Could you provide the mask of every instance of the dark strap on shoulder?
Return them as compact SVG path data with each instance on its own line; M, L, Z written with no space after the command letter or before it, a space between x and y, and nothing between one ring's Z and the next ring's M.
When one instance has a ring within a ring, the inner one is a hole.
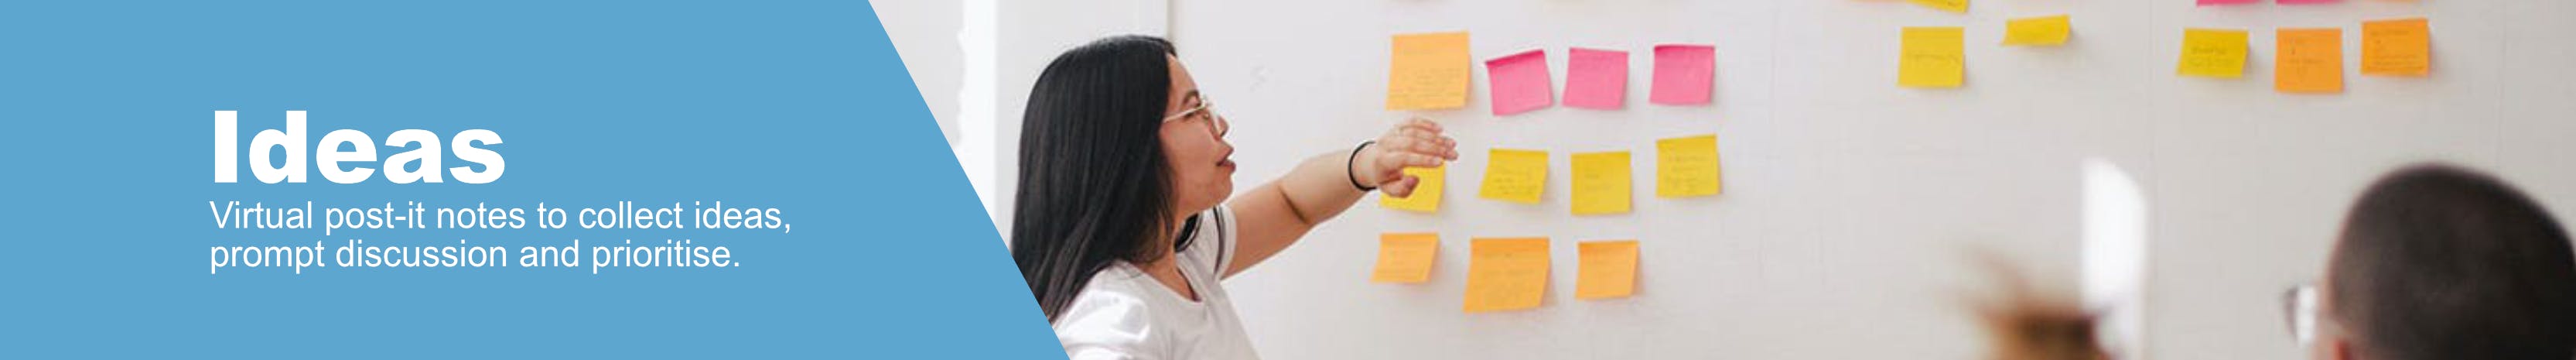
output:
M1230 235L1227 230L1225 211L1211 211L1216 222L1215 232L1218 236L1218 247L1219 257L1215 265L1214 274L1221 278L1225 275L1225 268L1234 256L1230 244Z

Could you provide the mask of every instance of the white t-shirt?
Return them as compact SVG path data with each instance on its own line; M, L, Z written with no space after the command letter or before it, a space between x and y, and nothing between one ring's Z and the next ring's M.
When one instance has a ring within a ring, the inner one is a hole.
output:
M1222 359L1258 359L1225 291L1219 284L1224 269L1231 265L1237 240L1233 216L1223 205L1196 217L1198 225L1189 245L1175 254L1180 271L1199 299L1194 302L1154 279L1132 264L1121 261L1097 273L1058 318L1053 327L1070 359L1076 360L1133 359L1137 360Z

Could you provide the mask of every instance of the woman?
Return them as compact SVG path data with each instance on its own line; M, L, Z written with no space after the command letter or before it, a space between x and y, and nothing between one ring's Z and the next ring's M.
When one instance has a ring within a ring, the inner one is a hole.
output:
M1024 116L1019 184L1011 244L1013 258L1070 357L1077 359L1247 359L1256 357L1219 281L1283 251L1320 222L1331 219L1373 189L1394 196L1407 196L1419 179L1401 174L1403 167L1436 167L1456 158L1455 141L1442 136L1439 125L1419 119L1406 121L1378 139L1308 159L1282 177L1233 198L1231 146L1223 139L1229 128L1178 61L1169 41L1146 36L1123 36L1099 40L1059 55L1038 78Z

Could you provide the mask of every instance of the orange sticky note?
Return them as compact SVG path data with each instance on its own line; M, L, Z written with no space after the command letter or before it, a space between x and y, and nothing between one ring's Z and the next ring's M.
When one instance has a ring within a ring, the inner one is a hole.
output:
M1505 149L1490 149L1484 176L1478 197L1528 204L1539 203L1546 183L1548 170L1548 155L1546 151Z
M1713 195L1719 194L1722 190L1722 176L1715 134L1657 140L1657 196L1667 198Z
M1381 246L1371 282L1412 283L1427 282L1436 259L1438 244L1438 235L1434 233L1387 233L1381 235Z
M1458 108L1464 106L1469 89L1472 64L1469 53L1469 36L1467 32L1445 32L1395 35L1392 40L1389 80L1385 107L1390 110Z
M1899 80L1900 86L1909 87L1954 88L1962 85L1964 76L1963 31L1961 27L1905 27L1903 31Z
M2277 41L2275 91L2287 93L2334 93L2343 91L2341 43L2341 28L2312 28L2308 29L2278 29L2276 37Z
M1970 0L1908 0L1911 2L1920 5L1946 11L1957 13L1962 13L1966 12L1970 4Z
M1432 168L1409 167L1402 170L1404 174L1417 177L1420 181L1407 197L1396 197L1380 193L1381 207L1392 209L1430 213L1437 212L1445 187L1445 166Z
M1626 213L1631 210L1632 185L1630 152L1625 151L1578 153L1572 156L1573 178L1573 199L1572 214L1579 215L1614 214Z
M1468 313L1477 313L1536 308L1542 304L1549 275L1549 246L1547 237L1531 238L1473 238L1471 245L1471 260L1463 310Z
M2177 75L2220 78L2238 78L2242 76L2249 46L2246 31L2240 30L2205 29L2185 29L2180 58L2177 68Z
M2429 75L2430 63L2428 21L2424 18L2367 21L2362 24L2363 39L2362 44L2361 70L2363 74L2379 75L2420 76Z
M1577 299L1603 299L1629 296L1633 294L1639 249L1637 240L1617 240L1613 241L1587 241L1579 244L1579 268L1576 295Z

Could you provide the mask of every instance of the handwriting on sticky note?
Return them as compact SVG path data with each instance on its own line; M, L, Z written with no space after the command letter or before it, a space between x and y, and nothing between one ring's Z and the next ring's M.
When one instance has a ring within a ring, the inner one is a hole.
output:
M1628 53L1624 51L1577 48L1569 50L1569 72L1566 87L1565 104L1570 107L1594 109L1615 110L1623 107L1628 71Z
M1466 287L1464 312L1476 313L1534 308L1540 306L1543 300L1549 276L1549 246L1547 238L1479 238L1472 241L1468 283Z
M1908 0L1911 2L1920 5L1951 12L1960 13L1966 12L1970 4L1970 0Z
M1490 150L1486 169L1478 197L1529 204L1540 202L1547 178L1548 166L1548 155L1546 151L1506 149L1497 148Z
M1572 182L1573 202L1572 213L1576 215L1618 214L1631 212L1631 155L1626 151L1609 152L1579 153L1572 155L1573 178Z
M1552 85L1544 50L1531 50L1524 52L1493 59L1486 61L1493 114L1497 116L1511 115L1543 108L1553 104Z
M1657 140L1657 196L1668 198L1715 195L1722 191L1721 170L1715 134L1701 135Z
M1381 235L1381 245L1376 265L1371 278L1371 282L1412 283L1421 283L1427 281L1437 257L1438 237L1437 233L1387 233Z
M1409 167L1402 170L1403 174L1417 177L1419 182L1407 197L1397 197L1381 194L1381 207L1393 209L1428 213L1437 212L1445 187L1445 166L1433 168Z
M1654 48L1655 60L1650 102L1667 105L1683 105L1704 104L1709 103L1714 74L1714 47L1706 45L1669 45L1659 45Z
M2392 20L2366 21L2362 25L2363 39L2362 44L2361 73L2375 75L2421 76L2430 74L2430 39L2428 22L2424 17Z
M1901 86L1912 87L1953 88L1962 85L1964 75L1963 29L1958 27L1907 27L1903 31L1899 80Z
M2277 92L2292 93L2332 93L2341 92L2343 88L2341 42L2341 28L2314 28L2310 29L2279 29L2276 34L2277 46L2275 57L2276 68L2275 87Z
M2180 57L2177 68L2177 75L2222 78L2237 78L2242 76L2249 46L2246 32L2242 30L2203 29L2185 29Z
M1391 61L1386 102L1387 110L1434 109L1456 108L1464 106L1470 83L1472 61L1469 52L1469 35L1466 31L1394 35L1392 40Z
M1578 244L1579 256L1578 282L1575 296L1579 299L1600 299L1626 297L1633 294L1639 254L1638 242L1634 240L1616 240L1612 241L1586 241Z
M2060 45L2066 42L2071 32L2070 15L2055 15L2011 20L2007 22L2006 36L2003 45L2022 46Z

